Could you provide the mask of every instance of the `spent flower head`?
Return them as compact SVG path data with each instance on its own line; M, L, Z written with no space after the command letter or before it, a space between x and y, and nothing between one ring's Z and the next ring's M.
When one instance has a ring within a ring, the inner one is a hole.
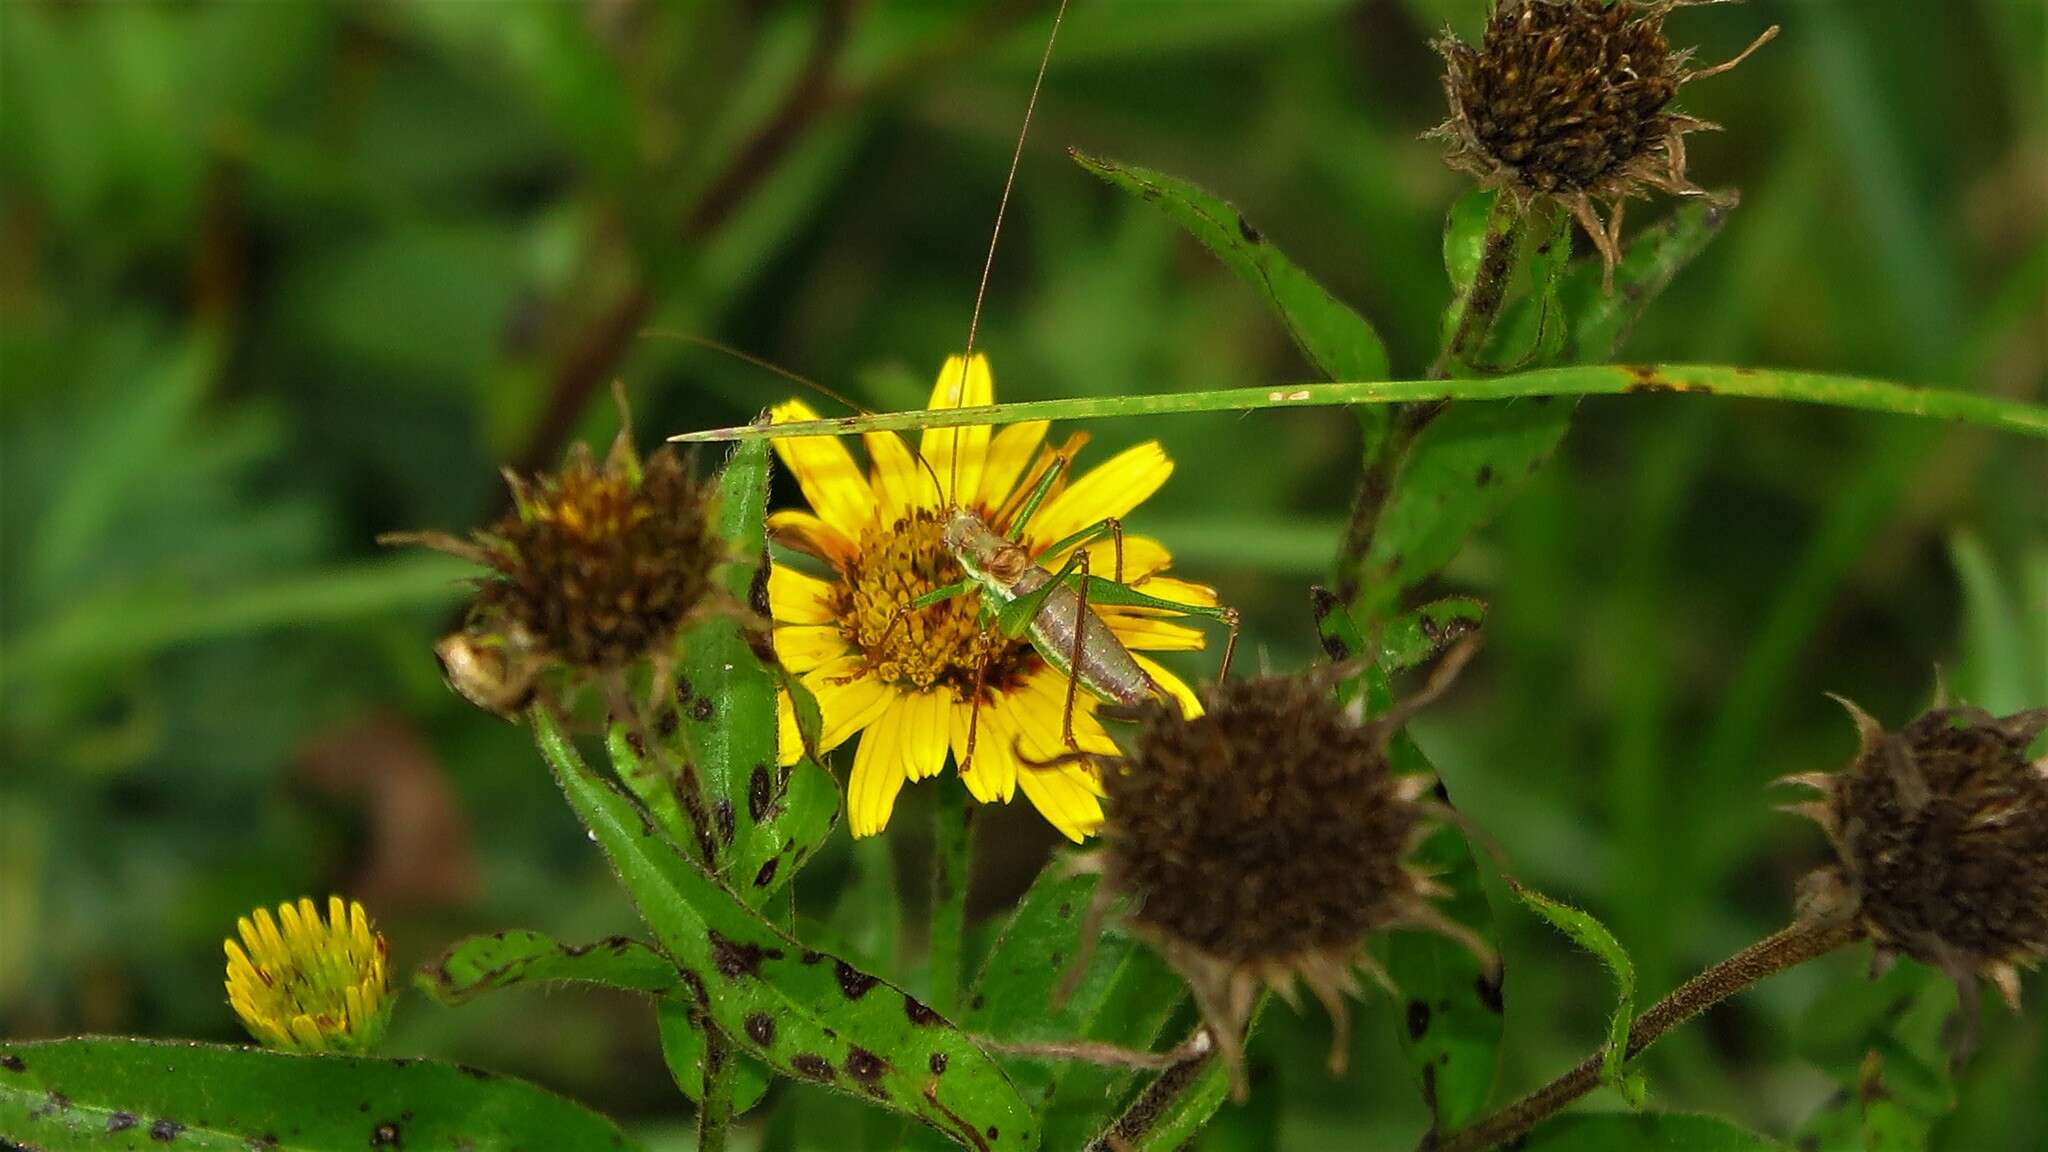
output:
M360 904L331 895L325 921L311 898L278 906L276 920L262 907L237 922L240 940L226 939L226 987L230 1002L250 1034L265 1045L289 1051L359 1053L369 1051L380 1038L394 1002L388 985L387 946Z
M1078 434L1057 447L1045 445L1048 423L928 429L914 446L888 431L863 438L871 466L864 470L838 439L827 436L777 438L774 447L806 497L811 509L776 511L767 522L777 541L818 561L822 575L777 561L768 583L778 660L815 695L822 717L821 752L861 734L846 788L849 823L856 838L882 832L904 783L938 775L951 758L972 796L981 803L1008 802L1019 789L1061 833L1079 842L1101 823L1101 783L1085 762L1020 773L1018 755L1051 759L1063 751L1068 679L1024 638L1009 638L985 622L980 589L912 611L912 600L966 578L945 534L964 510L999 535L1022 525L1017 543L1030 561L1055 569L1075 550L1074 533L1137 507L1166 481L1174 466L1156 441L1130 448L1070 482L1066 469L1086 439ZM1172 557L1157 540L1122 535L1123 583L1153 596L1201 606L1216 604L1213 590L1164 575ZM1092 607L1120 644L1134 651L1199 649L1202 633L1145 609ZM931 410L994 403L993 381L985 356L948 358L931 392ZM1115 753L1089 692L1076 692L1072 720L1075 740L1085 751ZM792 763L804 752L793 705L782 696L781 758ZM1147 656L1135 659L1157 686L1198 708L1188 687ZM1043 502L1025 519L1026 496L1056 462L1062 467ZM793 400L772 409L776 423L816 418L809 406Z
M617 704L624 671L645 658L664 680L679 631L715 599L714 571L724 555L711 523L712 492L697 481L675 449L665 446L642 463L633 450L621 395L621 430L601 465L583 443L573 446L562 469L527 480L507 472L514 509L466 540L439 533L392 534L382 538L386 543L416 543L474 561L494 571L481 580L465 626L439 642L435 650L452 687L481 707L510 716L531 701L543 674L559 667L576 679L605 681Z
M1686 196L1706 194L1687 175L1684 136L1715 125L1671 110L1670 103L1686 83L1731 69L1777 32L1771 27L1735 59L1704 69L1689 68L1691 49L1672 49L1662 22L1677 7L1717 0L1614 0L1498 0L1476 49L1448 32L1432 44L1445 59L1444 87L1451 115L1430 135L1450 141L1448 163L1524 203L1551 197L1571 210L1600 252L1609 277L1618 259L1623 202L1650 189ZM1603 223L1596 202L1607 204L1610 216Z
M1354 973L1361 969L1389 988L1392 982L1365 951L1370 937L1386 928L1411 927L1440 932L1491 958L1485 945L1433 905L1440 891L1408 858L1435 825L1425 797L1434 781L1423 775L1395 775L1386 759L1389 740L1411 713L1446 686L1472 648L1456 648L1421 695L1375 718L1335 701L1327 673L1221 683L1204 693L1205 713L1191 718L1167 702L1145 707L1129 754L1104 763L1108 801L1102 848L1080 863L1104 875L1099 902L1129 901L1128 925L1186 979L1232 1076L1234 1095L1244 1097L1241 1043L1258 986L1264 983L1293 1003L1296 984L1305 984L1333 1016L1332 1072L1341 1074L1349 1044L1347 996L1361 993Z
M1809 877L1802 895L1802 913L1808 917L1854 917L1879 946L1881 956L1903 954L1939 969L1966 985L1979 976L1991 981L2016 1010L2020 999L2019 968L2032 966L2048 955L2048 757L2029 762L2027 749L2048 727L2048 707L1998 717L1973 707L1936 706L1894 733L1844 699L1861 735L1857 759L1844 771L1787 778L1821 795L1793 809L1819 823L1837 852L1838 863Z

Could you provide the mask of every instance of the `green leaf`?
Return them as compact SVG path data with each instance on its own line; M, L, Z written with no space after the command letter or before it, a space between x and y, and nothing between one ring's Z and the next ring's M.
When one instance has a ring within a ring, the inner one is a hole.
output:
M1008 1044L1087 1040L1136 1049L1154 1050L1168 1021L1187 996L1184 983L1152 951L1121 932L1097 930L1094 950L1072 994L1055 1012L1051 999L1083 947L1087 916L1099 884L1098 876L1073 874L1058 860L1046 866L1002 929L974 983L966 1027ZM1028 1102L1045 1110L1045 1145L1052 1148L1077 1147L1105 1123L1136 1077L1133 1072L1075 1061L1058 1064L1020 1059L1005 1062Z
M1714 1117L1684 1114L1645 1114L1568 1115L1540 1125L1516 1146L1518 1152L1787 1152L1787 1145Z
M693 1102L701 1102L709 1075L706 1067L707 1039L704 1023L695 1006L676 999L663 999L656 1004L658 1031L665 1061L678 1088ZM758 1058L746 1053L734 1052L729 1057L737 1062L732 1092L733 1114L740 1115L752 1110L765 1096L773 1078L769 1070Z
M697 623L682 638L676 692L682 721L674 748L687 778L694 771L709 821L706 848L731 886L756 908L789 882L825 840L837 819L840 789L827 771L806 759L785 771L777 767L777 693L780 677L765 628L728 614ZM716 528L729 557L720 579L728 596L766 620L768 561L764 523L770 455L764 446L735 449L721 473Z
M1097 1137L1086 1145L1087 1152L1174 1152L1189 1147L1209 1123L1228 1096L1231 1082L1221 1060L1213 1056L1160 1073ZM1247 1035L1255 1028L1269 996L1261 993L1255 1005Z
M953 1026L902 991L828 954L806 948L772 924L683 853L629 798L587 768L552 716L537 708L529 715L540 746L573 808L603 849L662 947L678 965L691 1000L735 1046L760 1058L779 1073L865 1096L876 1105L906 1114L981 1152L1036 1148L1038 1136L1030 1111L996 1063Z
M454 944L437 960L421 968L414 979L418 988L446 1007L464 1004L487 992L522 984L566 982L586 983L654 995L668 995L682 990L681 978L673 962L652 947L624 936L615 936L586 945L566 946L543 934L525 929L469 937Z
M1487 607L1484 602L1472 597L1446 597L1427 603L1397 617L1384 626L1377 639L1377 664L1385 672L1395 673L1418 667L1431 661L1463 637L1477 631L1484 622ZM1332 660L1342 660L1331 651Z
M1563 290L1563 302L1572 324L1572 358L1580 363L1605 361L1613 356L1627 340L1637 322L1684 268L1688 266L1721 231L1734 205L1695 200L1680 205L1663 221L1637 233L1615 271L1613 293L1602 292L1598 260L1589 260L1573 271Z
M1520 900L1580 946L1605 962L1617 984L1617 1004L1611 1016L1602 1057L1601 1082L1619 1091L1633 1108L1643 1108L1648 1090L1640 1074L1630 1072L1626 1066L1627 1049L1634 1016L1636 978L1633 963L1625 949L1603 924L1586 912L1550 898L1509 879L1508 885Z
M1433 1117L1435 1131L1447 1134L1475 1118L1488 1102L1497 1072L1503 1025L1501 973L1461 945L1434 933L1391 932L1374 947L1389 975L1405 999L1397 1037ZM1438 828L1416 852L1414 860L1451 894L1440 910L1475 933L1498 955L1498 940L1489 903L1469 844L1454 826ZM1316 626L1327 654L1365 650L1357 624L1332 593L1317 587L1311 597ZM1363 693L1370 710L1382 710L1393 701L1384 670L1372 666L1338 687L1345 700ZM1399 774L1436 773L1424 754L1404 732L1396 735L1388 748L1390 766Z
M1361 599L1354 608L1364 620L1380 619L1392 611L1406 592L1442 570L1476 531L1491 522L1553 454L1569 426L1576 403L1543 397L1502 403L1467 401L1452 403L1417 433L1395 472L1360 574Z
M1106 181L1158 206L1237 274L1260 291L1319 375L1330 380L1376 380L1388 378L1389 363L1384 343L1368 321L1332 295L1260 234L1233 205L1191 184L1159 172L1070 150L1070 154L1082 167Z
M0 1142L54 1152L117 1148L305 1152L454 1148L584 1150L634 1147L609 1119L541 1089L482 1070L421 1060L291 1055L258 1049L180 1042L90 1037L0 1045Z

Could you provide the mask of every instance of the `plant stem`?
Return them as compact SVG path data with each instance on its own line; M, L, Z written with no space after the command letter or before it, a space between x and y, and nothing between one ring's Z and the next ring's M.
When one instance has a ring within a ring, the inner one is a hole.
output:
M1669 1030L1760 981L1864 938L1863 929L1853 921L1832 920L1793 924L1700 973L1636 1018L1630 1029L1625 1058L1632 1059ZM1596 1052L1556 1080L1469 1127L1424 1143L1425 1152L1483 1152L1515 1138L1600 1085L1604 1051Z
M972 851L971 820L965 787L949 780L936 790L929 947L933 1007L943 1015L952 1015L957 1008L962 971L962 948L965 926L965 906L969 885Z
M1076 398L830 418L763 427L741 426L681 434L670 439L688 443L966 426L1003 425L1032 420L1066 420L1391 403L1425 400L1502 400L1533 397L1679 392L1803 403L1972 424L2048 439L2048 407L1997 397L1844 375L1720 365L1641 364L1555 367L1492 377L1434 380L1315 383L1190 392Z
M1167 1069L1154 1079L1113 1122L1085 1146L1084 1152L1164 1152L1185 1146L1214 1113L1229 1090L1228 1077L1223 1073L1212 1044L1197 1056ZM1186 1041L1175 1052L1190 1048ZM1205 1026L1197 1024L1197 1034Z
M697 1152L724 1152L733 1115L733 1096L737 1064L734 1051L722 1033L707 1022L705 1028L704 1089L699 1111Z
M1453 332L1429 373L1431 379L1445 379L1455 365L1475 365L1498 318L1516 266L1521 237L1522 210L1511 195L1499 195L1489 210L1481 253L1472 282L1459 294L1452 308L1457 318Z

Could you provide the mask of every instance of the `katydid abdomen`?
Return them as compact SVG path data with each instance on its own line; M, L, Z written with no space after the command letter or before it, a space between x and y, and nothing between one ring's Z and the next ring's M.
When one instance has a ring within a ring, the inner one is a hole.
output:
M998 535L971 511L956 508L948 518L943 541L985 596L1006 603L1046 590L1042 601L1028 623L1025 634L1042 657L1091 694L1105 701L1134 706L1166 695L1099 616L1083 604L1075 588L1065 583L1046 589L1055 576L1033 561L1021 546Z

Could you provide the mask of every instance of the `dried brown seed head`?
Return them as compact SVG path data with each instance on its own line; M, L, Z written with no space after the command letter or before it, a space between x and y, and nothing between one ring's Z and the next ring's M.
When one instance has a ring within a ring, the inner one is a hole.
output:
M1314 674L1221 684L1205 693L1205 715L1190 719L1169 703L1144 708L1129 757L1109 760L1103 774L1107 814L1102 847L1088 863L1105 874L1101 900L1129 900L1128 924L1187 979L1242 1099L1241 1041L1259 983L1292 1000L1299 982L1328 1008L1336 1027L1330 1059L1333 1074L1342 1072L1348 1042L1347 995L1358 994L1357 969L1387 983L1364 949L1373 932L1399 925L1441 931L1488 955L1485 946L1433 907L1434 887L1406 861L1431 824L1423 797L1428 778L1396 776L1387 765L1386 744L1408 709L1369 722L1333 701L1328 676Z
M1808 886L1821 902L1815 913L1854 914L1882 947L1942 969L1957 978L1988 977L2016 1005L2018 996L2017 966L2029 966L2048 954L2048 761L2029 763L2028 746L2048 728L2048 708L1999 717L1972 707L1937 707L1892 734L1850 704L1863 738L1856 761L1843 773L1797 780L1822 792L1821 800L1802 808L1828 832L1841 861Z
M680 629L717 596L713 575L724 556L711 522L712 496L672 448L663 447L643 463L636 458L624 428L601 465L584 444L575 445L561 471L524 480L508 474L516 508L466 540L434 532L385 536L386 543L417 543L474 561L494 571L480 581L467 626L437 643L436 652L453 688L482 707L508 715L525 707L544 671L561 667L580 679L606 678L616 705L623 671L644 659L665 670Z
M1713 125L1671 111L1670 104L1685 82L1729 69L1776 33L1771 28L1736 59L1708 69L1688 69L1690 49L1673 50L1662 27L1666 15L1687 0L1665 0L1639 5L1626 0L1499 0L1476 48L1447 33L1433 45L1444 58L1449 119L1430 134L1450 141L1449 164L1523 201L1551 196L1570 208L1598 247L1610 272L1617 259L1621 202L1654 188L1676 195L1705 194L1687 177L1684 135ZM1595 201L1610 205L1610 221L1602 223Z

